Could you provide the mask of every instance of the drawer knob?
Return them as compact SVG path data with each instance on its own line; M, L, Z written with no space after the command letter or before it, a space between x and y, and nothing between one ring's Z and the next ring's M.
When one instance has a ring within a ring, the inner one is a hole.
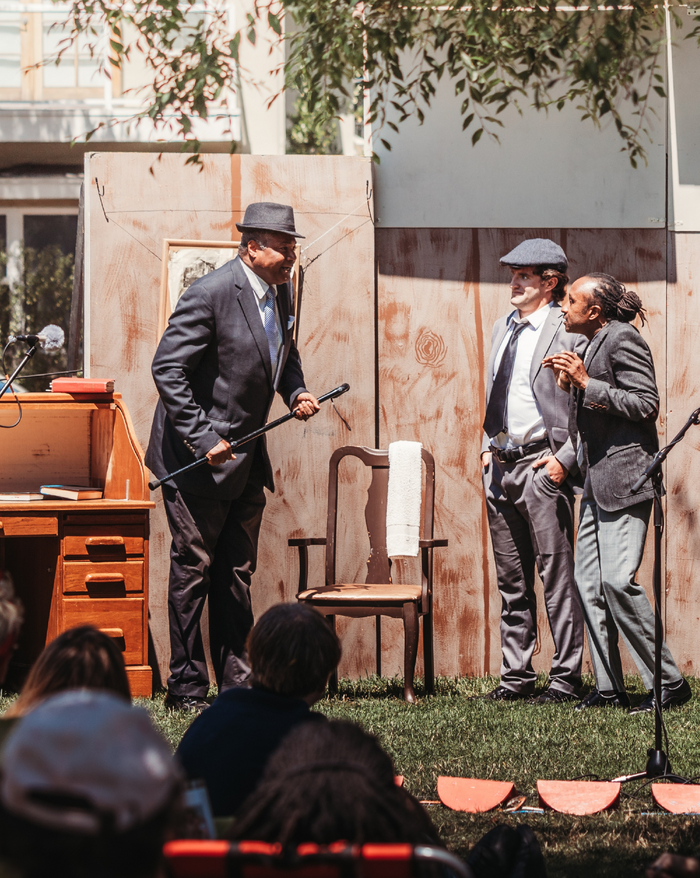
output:
M115 639L124 639L124 634L122 628L100 628L99 631L109 637Z
M85 583L88 584L99 582L112 582L110 583L118 582L123 583L125 582L125 578L123 574L118 572L101 572L97 573L90 573L85 576Z
M120 536L103 536L99 537L87 537L84 544L88 547L93 546L120 546L124 545L124 538Z

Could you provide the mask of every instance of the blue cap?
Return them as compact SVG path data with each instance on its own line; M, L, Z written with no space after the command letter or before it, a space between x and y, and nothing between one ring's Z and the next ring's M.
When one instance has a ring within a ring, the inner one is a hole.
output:
M568 268L568 261L566 255L561 247L549 239L536 238L525 240L500 259L500 264L512 267L539 266L545 266L553 268L561 272L566 272Z

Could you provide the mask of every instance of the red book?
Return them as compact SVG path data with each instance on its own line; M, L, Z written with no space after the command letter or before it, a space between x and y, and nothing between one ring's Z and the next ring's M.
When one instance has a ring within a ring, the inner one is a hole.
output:
M52 392L61 393L70 393L74 394L79 393L89 394L100 393L112 393L114 390L115 379L92 379L73 377L62 377L53 380L51 386Z

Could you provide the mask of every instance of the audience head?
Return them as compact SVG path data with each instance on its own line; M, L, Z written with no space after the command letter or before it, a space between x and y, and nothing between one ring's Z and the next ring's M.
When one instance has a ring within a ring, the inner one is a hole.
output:
M154 729L145 711L108 692L70 691L49 697L18 723L5 744L0 792L1 852L23 878L80 878L97 875L118 878L155 875L159 865L161 848L178 800L182 784L168 745Z
M253 685L282 696L308 698L314 696L319 698L325 689L329 676L339 663L341 651L337 637L321 614L302 604L279 604L271 608L261 616L248 637L247 647L253 676Z
M377 740L354 724L342 721L303 724L292 731L269 760L262 780L255 792L239 810L240 819L234 824L234 838L276 842L292 846L308 842L324 845L340 840L356 843L440 843L430 820L417 801L395 783L392 760L382 749Z
M13 583L10 574L0 570L0 684L4 681L9 663L19 634L23 619L23 609L21 603L15 594Z
M19 698L6 712L5 716L22 716L31 710L47 696L70 689L88 689L109 691L130 701L130 691L122 654L112 638L90 626L81 626L63 632L45 648L30 670Z

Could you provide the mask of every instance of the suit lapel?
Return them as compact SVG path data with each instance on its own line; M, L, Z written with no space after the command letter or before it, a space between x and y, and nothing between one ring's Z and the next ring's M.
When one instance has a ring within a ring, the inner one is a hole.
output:
M280 348L277 364L277 369L274 382L275 389L277 386L282 367L285 362L292 336L291 331L287 328L289 316L289 290L286 284L277 285L277 294L276 299L282 332L282 344Z
M584 356L583 358L586 363L586 370L590 373L590 366L593 360L600 348L605 337L608 333L611 324L608 324L600 329L591 341L588 349L584 352Z
M232 271L234 275L234 280L238 289L238 301L241 307L261 357L268 380L273 384L273 379L268 341L260 317L260 313L255 294L243 270L235 265L236 259L232 264Z
M542 366L542 361L547 354L552 343L561 325L562 318L560 308L556 305L549 308L549 313L543 324L532 358L530 370L530 382L532 386Z

